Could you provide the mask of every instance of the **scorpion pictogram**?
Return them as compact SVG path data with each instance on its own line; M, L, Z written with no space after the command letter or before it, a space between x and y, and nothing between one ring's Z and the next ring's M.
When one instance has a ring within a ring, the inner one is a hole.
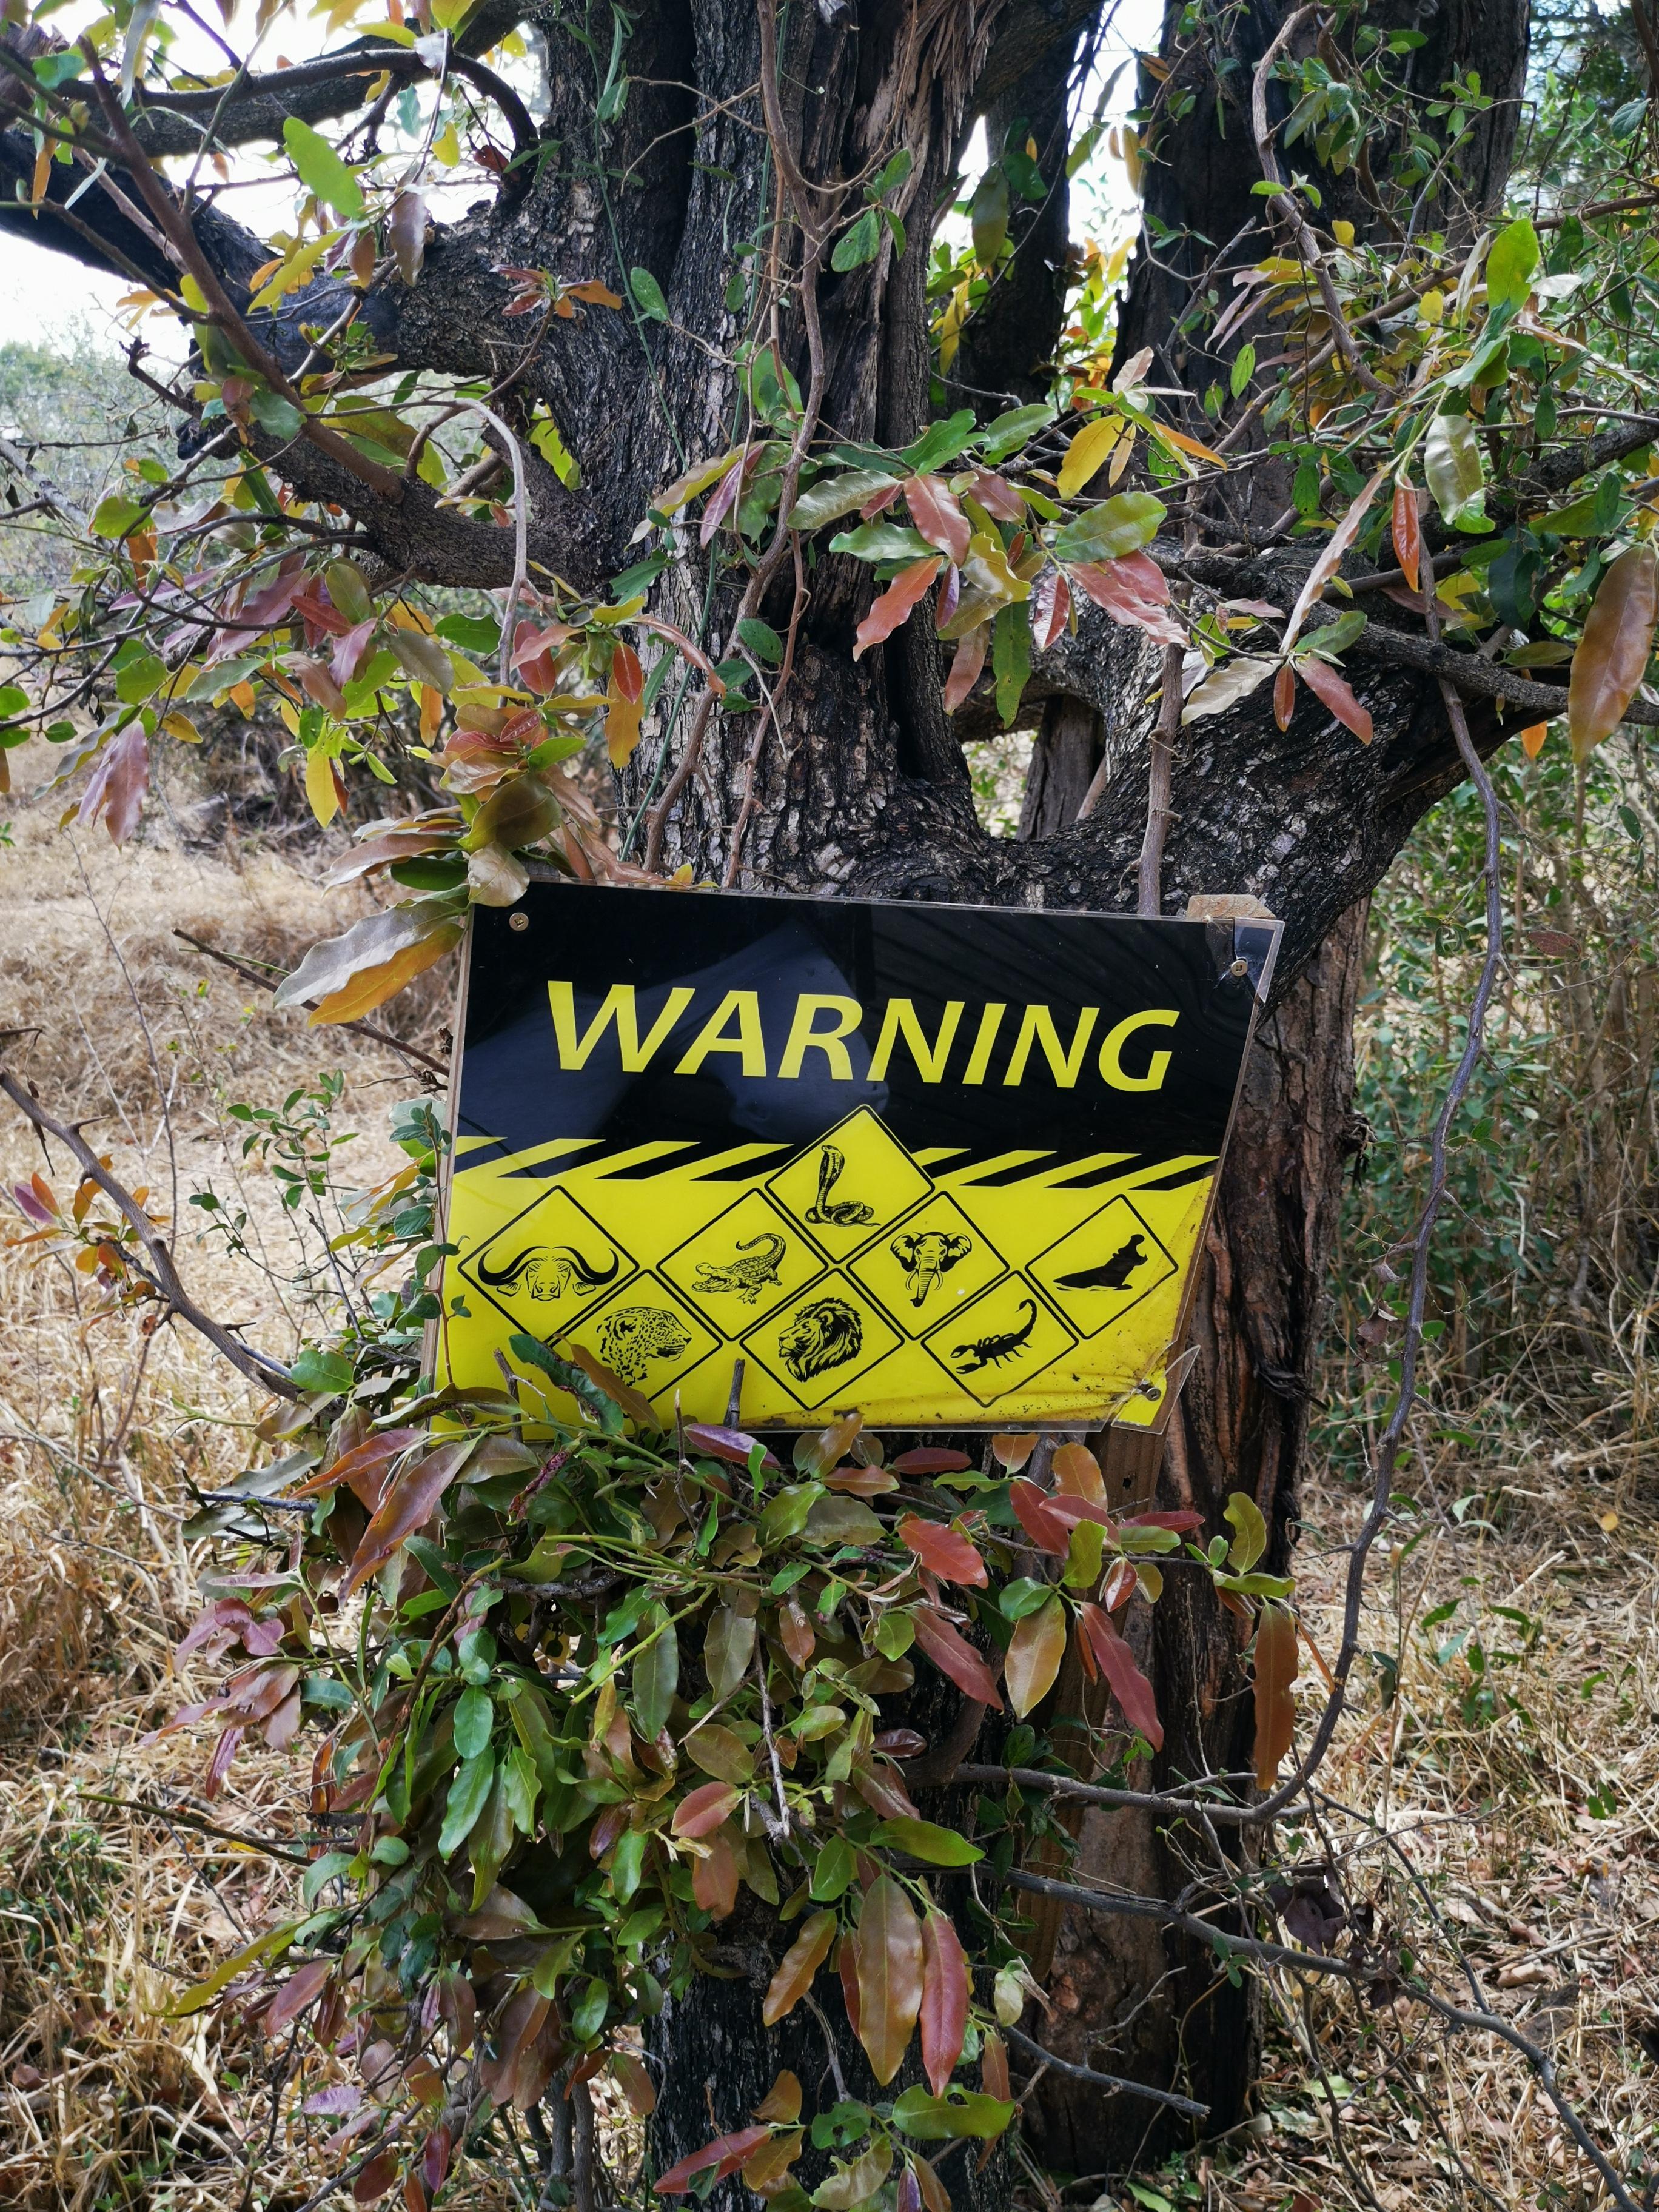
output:
M1033 1299L1022 1300L1018 1310L1027 1316L1022 1324L1011 1330L986 1336L953 1348L951 1357L959 1373L975 1373L991 1364L1008 1361L1024 1346L1033 1332L1036 1318L1036 1307Z

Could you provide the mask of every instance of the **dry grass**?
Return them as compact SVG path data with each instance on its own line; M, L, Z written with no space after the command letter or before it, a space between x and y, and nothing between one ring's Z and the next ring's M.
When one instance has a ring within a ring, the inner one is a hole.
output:
M216 1808L198 1798L206 1738L137 1741L186 1692L170 1660L203 1565L179 1535L185 1478L208 1488L241 1467L253 1405L236 1379L180 1330L143 1338L131 1316L97 1319L67 1270L0 1249L0 2202L40 2212L299 2205L335 2164L291 2092L270 2094L287 2066L229 2008L171 2021L170 1996L291 1906L289 1869L136 1806L205 1809L226 1827L281 1839L302 1799L294 1759L246 1747ZM1465 1431L1406 1478L1399 1548L1371 1592L1360 1694L1329 1771L1326 1838L1350 1899L1406 1929L1449 1990L1462 1949L1493 2005L1554 2053L1565 2088L1623 2164L1653 2153L1659 2029L1659 1762L1654 1756L1658 1523L1637 1454L1594 1488L1560 1439L1469 1417ZM228 1099L270 1100L335 1063L347 1073L343 1121L374 1132L410 1082L390 1054L335 1031L322 1038L176 943L174 927L285 962L338 909L286 861L82 842L87 875L40 815L22 814L0 862L0 1004L6 1028L39 1031L13 1060L184 1224L191 1188L235 1189L281 1278L288 1231L268 1180L240 1163ZM1448 2040L1410 2008L1370 2014L1329 1990L1276 2020L1259 2113L1245 2133L1108 2200L1304 2212L1327 2206L1594 2205L1598 2193L1522 2060L1486 2034ZM282 1353L301 1316L186 1224L179 1261L200 1297ZM1299 1575L1316 1637L1327 1650L1358 1495L1333 1474L1310 1492ZM15 1118L0 1125L0 1168L69 1181ZM363 1138L356 1180L378 1171L378 1139ZM514 2202L505 2180L461 2201ZM1311 1863L1324 1845L1310 1832L1290 1844ZM1424 1618L1455 1599L1460 1610L1424 1632Z

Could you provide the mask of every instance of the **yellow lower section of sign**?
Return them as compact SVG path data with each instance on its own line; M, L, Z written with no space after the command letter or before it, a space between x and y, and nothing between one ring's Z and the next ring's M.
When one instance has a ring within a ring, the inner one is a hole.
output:
M459 1249L445 1267L439 1378L459 1385L500 1385L495 1354L518 1330L564 1352L580 1345L672 1418L676 1397L686 1419L724 1420L737 1360L744 1363L739 1417L744 1427L812 1425L854 1406L878 1426L1012 1426L1151 1413L1209 1203L1214 1162L1202 1158L1065 1159L1036 1151L986 1161L939 1148L912 1156L866 1108L791 1155L757 1143L711 1158L691 1145L642 1146L621 1155L592 1143L453 1167L447 1236Z

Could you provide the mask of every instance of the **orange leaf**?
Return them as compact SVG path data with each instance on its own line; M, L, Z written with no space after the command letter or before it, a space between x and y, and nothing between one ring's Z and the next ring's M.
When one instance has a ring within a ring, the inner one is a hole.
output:
M961 2054L966 2028L969 1990L967 1962L955 1928L948 1918L937 1911L928 1913L922 1924L923 1985L920 2021L923 2065L934 2096L944 2096Z
M1154 434L1159 440L1184 452L1216 463L1225 471L1228 465L1222 455L1193 438L1166 425L1160 423L1154 426Z
M999 1462L1012 1474L1017 1474L1029 1461L1038 1440L1036 1432L1001 1433L992 1437L992 1450Z
M1519 732L1520 741L1526 756L1530 759L1537 759L1547 738L1547 723L1539 723L1528 726Z
M989 625L984 623L968 632L958 641L944 689L943 702L946 713L955 713L969 694L982 672L991 633Z
M1396 560L1408 588L1414 593L1420 590L1420 525L1416 491L1403 479L1397 483L1393 496L1392 518L1392 537Z
M1297 673L1334 716L1366 744L1371 743L1373 732L1372 718L1339 672L1330 664L1310 652L1297 662Z
M857 1937L857 1969L860 2015L858 2033L878 2081L884 2086L897 2071L921 2009L923 1979L922 1934L905 1893L890 1876L883 1874L866 1893Z
M902 569L875 602L857 629L854 654L855 661L872 646L884 641L906 621L943 566L940 557L934 556L918 562Z
M808 1991L836 1937L836 1915L831 1911L820 1911L810 1916L781 1961L767 1990L763 2008L763 2023L769 2028L788 2014Z
M1107 1504L1104 1487L1097 1461L1085 1445L1073 1442L1060 1445L1054 1453L1053 1463L1057 1490L1062 1493L1082 1498L1100 1505Z
M802 2087L799 2078L791 2069L780 2070L763 2101L755 2109L754 2118L772 2124L793 2126L799 2118L803 2101Z
M1157 1750L1162 1747L1164 1737L1151 1685L1139 1668L1128 1644L1116 1631L1105 1611L1095 1605L1085 1603L1080 1609L1083 1624L1096 1657L1127 1720Z
M736 1903L740 1870L728 1830L720 1830L708 1838L705 1856L695 1861L692 1870L694 1901L716 1921L729 1916Z
M842 1934L836 1950L836 1970L842 1984L845 2008L849 2023L856 2038L860 2027L860 2004L856 1939L851 1930Z
M912 1615L915 1644L935 1667L973 1699L996 1710L1002 1710L1002 1699L981 1655L924 1601L915 1607Z
M1267 1602L1262 1607L1254 1649L1256 1780L1263 1791L1273 1788L1280 1764L1292 1742L1296 1708L1292 1686L1297 1669L1297 1638L1294 1618L1285 1608Z
M900 1519L896 1531L901 1541L929 1570L942 1579L970 1587L987 1587L988 1577L985 1565L973 1544L958 1531L909 1514Z
M405 947L387 962L358 970L345 985L322 999L309 1017L310 1025L354 1021L383 1003L442 957L459 941L465 926L459 922L446 922L414 945Z
M981 2057L981 2081L986 2092L1002 2101L1008 2101L1012 2095L1006 2045L1000 2036L990 2033L984 2039Z
M643 669L636 653L626 642L617 641L613 655L611 675L617 690L624 699L637 705L642 698L644 684Z
M1642 678L1652 644L1656 611L1656 582L1659 569L1651 544L1628 547L1609 567L1601 582L1571 664L1568 702L1569 733L1575 761L1583 765L1591 750L1620 723Z
M934 476L925 475L908 479L903 486L906 502L918 532L947 556L959 568L968 558L971 534L968 521L956 498L943 480Z
M1069 1550L1070 1523L1057 1514L1049 1498L1036 1484L1023 1477L1010 1484L1010 1503L1023 1528L1038 1548L1058 1557L1065 1557Z
M1004 1675L1016 1714L1023 1719L1045 1696L1056 1678L1066 1647L1066 1626L1064 1603L1056 1594L1018 1622L1005 1658Z

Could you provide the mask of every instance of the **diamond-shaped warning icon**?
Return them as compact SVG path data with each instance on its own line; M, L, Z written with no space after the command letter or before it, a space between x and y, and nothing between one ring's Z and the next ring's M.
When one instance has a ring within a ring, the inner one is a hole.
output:
M908 1335L918 1336L974 1298L1006 1270L1004 1258L951 1197L939 1192L900 1221L891 1233L884 1233L849 1266L849 1273L878 1301Z
M725 1337L733 1340L799 1291L823 1271L823 1256L801 1231L763 1192L751 1189L661 1261L661 1272Z
M744 1349L804 1407L846 1402L846 1388L904 1341L873 1300L842 1273L826 1276L743 1339Z
M518 1326L542 1340L550 1341L605 1296L621 1288L636 1271L634 1258L561 1186L545 1193L459 1261L459 1273Z
M557 1349L578 1343L647 1399L655 1400L719 1347L719 1336L665 1283L647 1272L598 1309L587 1312L561 1337Z
M1127 1199L1119 1195L1030 1262L1030 1272L1085 1338L1096 1335L1177 1271L1175 1260Z
M1019 1387L1072 1348L1077 1337L1049 1309L1023 1275L1013 1274L933 1329L923 1342L958 1385L986 1407Z
M781 1206L833 1258L843 1258L898 1218L933 1190L931 1181L873 1113L862 1108L807 1147L766 1185Z

